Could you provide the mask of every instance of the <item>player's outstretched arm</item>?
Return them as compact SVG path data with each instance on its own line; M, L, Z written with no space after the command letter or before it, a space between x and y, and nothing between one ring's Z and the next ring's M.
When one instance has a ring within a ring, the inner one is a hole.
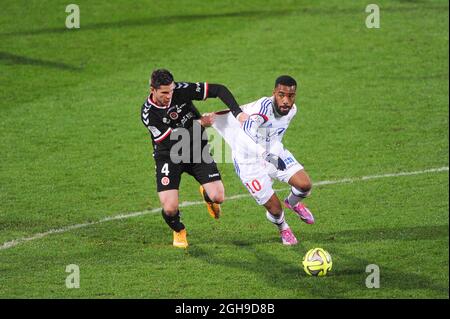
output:
M211 97L216 98L216 97L220 98L223 103L229 108L234 116L235 117L237 117L242 111L231 92L230 92L226 86L219 84L209 84L208 87L208 97Z

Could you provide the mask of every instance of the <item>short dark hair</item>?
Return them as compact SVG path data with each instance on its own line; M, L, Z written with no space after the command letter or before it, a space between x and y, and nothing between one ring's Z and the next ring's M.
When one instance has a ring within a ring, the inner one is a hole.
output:
M282 75L277 78L275 82L275 89L278 85L293 86L297 86L297 83L295 79L288 75Z
M151 77L150 82L150 86L156 89L159 89L161 85L167 85L171 84L174 80L173 75L168 70L164 69L158 69L153 71Z

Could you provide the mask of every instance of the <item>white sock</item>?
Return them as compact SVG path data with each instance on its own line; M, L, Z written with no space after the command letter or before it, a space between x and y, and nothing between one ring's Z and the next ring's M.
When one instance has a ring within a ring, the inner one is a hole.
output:
M266 211L266 216L268 220L276 226L277 226L280 231L281 231L285 230L289 228L289 226L285 220L284 211L282 211L281 215L278 217L275 216L270 213L271 212Z
M291 206L295 206L298 202L303 200L305 198L310 195L311 191L312 190L310 190L306 192L302 190L299 190L293 187L291 187L291 191L288 197L287 198L288 201Z

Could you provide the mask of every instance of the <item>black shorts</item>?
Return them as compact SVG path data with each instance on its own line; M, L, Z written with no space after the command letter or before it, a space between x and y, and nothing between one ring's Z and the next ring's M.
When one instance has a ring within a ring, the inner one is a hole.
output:
M208 163L204 162L198 163L178 163L176 164L171 161L170 157L155 157L155 161L157 190L159 192L174 189L179 189L182 173L186 172L195 178L199 184L203 184L219 180L222 180L219 171L215 162Z

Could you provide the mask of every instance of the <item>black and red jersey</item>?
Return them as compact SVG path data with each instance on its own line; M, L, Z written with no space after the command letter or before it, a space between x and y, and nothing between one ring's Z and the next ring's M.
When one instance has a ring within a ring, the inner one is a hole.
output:
M175 130L179 128L189 129L191 138L193 137L192 130L193 120L200 119L201 115L193 103L193 100L205 100L208 96L208 84L199 82L195 83L175 82L175 87L170 104L166 107L162 107L155 104L152 100L151 94L146 100L141 109L141 119L143 123L147 128L152 139L155 156L159 154L164 155L169 154L172 145L178 141L170 141L170 134Z

